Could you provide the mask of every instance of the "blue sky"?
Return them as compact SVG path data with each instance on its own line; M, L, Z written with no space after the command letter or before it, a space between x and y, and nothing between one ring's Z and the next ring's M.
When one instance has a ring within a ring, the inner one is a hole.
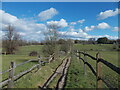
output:
M4 18L8 16L6 15L9 14L9 19L14 17L10 17L13 16L17 18L11 22L10 20L9 24L12 23L12 25L16 27L17 30L18 28L18 32L23 33L20 35L23 35L24 39L29 39L31 38L25 36L28 35L33 38L31 39L33 40L37 38L37 40L44 39L44 34L43 36L41 32L43 32L47 30L45 26L43 26L49 23L55 24L62 23L62 25L60 28L60 33L63 34L67 33L66 36L70 37L68 38L78 39L82 39L97 38L106 36L111 39L116 39L118 36L118 15L120 15L116 13L118 8L118 4L114 2L79 2L75 3L71 2L57 2L59 3L51 2L36 2L38 3L30 2L19 2L14 3L10 2L10 3L7 2L5 3L6 2L2 3L2 11L4 11ZM26 27L25 29L30 26L30 27L34 29L23 30L21 30L25 28L19 28L22 21L24 25L27 24L32 24L37 27L34 27L30 25L23 26ZM38 24L42 25L42 29L40 31L38 30L34 30L39 27L35 25ZM5 21L3 26L6 24L8 24L7 21ZM42 13L43 11L44 13L40 15L38 14ZM41 20L41 18L44 18L44 20ZM101 15L99 14L102 12L103 12ZM49 11L48 12L44 12L45 11ZM38 33L35 32L39 32L39 36ZM80 22L77 21L81 20L80 21ZM17 22L15 23L14 21L15 21Z

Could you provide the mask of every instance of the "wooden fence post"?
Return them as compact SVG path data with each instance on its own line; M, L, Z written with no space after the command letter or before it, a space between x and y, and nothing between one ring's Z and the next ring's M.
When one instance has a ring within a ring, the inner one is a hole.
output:
M77 49L77 58L79 61L79 54Z
M41 65L41 59L39 55L38 57L38 62L39 64L38 69L40 69Z
M50 55L48 60L49 64L52 60L52 55Z
M102 67L101 62L98 61L99 58L101 58L99 51L96 55L97 60L96 65L96 70L97 76L97 80L96 84L97 88L102 88L102 80L100 79L102 76Z
M84 75L87 75L86 66L86 64L84 62ZM85 61L86 63L87 61L86 55L84 54L84 59ZM87 53L85 51L84 51L84 53Z
M11 70L9 72L9 79L11 79L8 83L8 88L13 88L14 86L14 77L15 67L14 69L15 65L15 62L11 62L10 68Z
M79 56L80 64L82 64L81 61L81 53L79 51Z

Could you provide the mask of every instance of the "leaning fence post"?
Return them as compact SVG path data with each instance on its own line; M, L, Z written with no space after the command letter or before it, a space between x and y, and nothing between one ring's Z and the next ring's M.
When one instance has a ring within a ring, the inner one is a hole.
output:
M86 53L84 50L84 62L85 60L84 64L84 75L87 75L86 68L86 64L85 64L87 61L87 59L85 53Z
M14 79L15 67L14 69L15 65L15 62L11 62L10 68L11 70L9 72L9 77L10 81L8 83L8 88L13 88L14 86Z
M48 61L50 63L52 59L52 55L50 55Z
M97 62L96 63L96 68L97 76L97 80L96 84L97 88L102 88L102 80L100 79L102 76L102 66L100 62L99 63L99 58L101 58L99 51L96 55Z

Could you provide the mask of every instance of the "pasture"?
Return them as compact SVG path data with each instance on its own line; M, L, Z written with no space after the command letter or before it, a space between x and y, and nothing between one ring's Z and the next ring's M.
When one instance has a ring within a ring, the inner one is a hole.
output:
M52 62L52 63L42 67L41 70L40 70L37 72L34 71L28 74L23 77L18 81L15 84L15 88L37 88L37 87L42 85L48 77L52 74L55 69L61 62L61 60L59 60ZM37 57L33 56L28 56L31 51L35 51L40 52L38 53L42 56L43 55L41 51L42 47L41 45L33 45L29 46L26 46L20 47L18 51L17 50L15 55L2 55L2 65L3 69L2 69L3 71L9 69L10 63L12 61L13 61L17 64L18 64L31 59L37 59ZM26 64L25 64L21 67L16 68L15 73L15 75L18 74L18 73L30 68L31 67L37 63L38 62L30 62ZM7 78L8 77L8 73L4 73L2 78L3 80ZM60 58L62 58L61 56Z
M82 61L78 60L74 54L72 54L72 57L70 66L68 71L66 83L65 88L95 88L96 86L96 78L92 73L88 67L87 68L87 75L85 76L84 74L83 65ZM44 66L39 70L37 72L33 71L30 73L24 76L18 80L15 84L15 88L37 88L38 86L42 86L44 83L54 71L59 64L61 63L61 59L57 59L59 60L54 61L51 63ZM91 45L86 45L76 44L75 46L74 44L74 49L79 49L77 50L85 51L91 55L95 57L95 56L98 51L101 53L101 57L107 61L108 61L113 64L117 66L118 66L118 51L116 51L113 49L113 45L108 44L106 45L95 45L89 44ZM15 61L16 64L18 64L25 61L32 59L37 59L37 57L33 56L28 56L31 51L36 51L42 56L43 56L42 49L43 46L41 45L33 45L29 46L24 46L20 47L18 51L17 50L15 55L2 55L2 65L3 71L8 69L11 61ZM111 84L114 84L117 88L118 82L118 74L116 74L116 73L105 66L103 64L102 69L102 73L105 78L109 78ZM22 66L24 67L18 67L15 72L16 72L15 74L19 73L20 72L30 68L31 67L37 63L35 62L31 62L24 65ZM94 66L95 69L96 67L96 62L92 60L89 58L87 58L87 61ZM53 88L58 79L59 76L55 78L55 80L48 86ZM8 77L8 73L5 73L3 76L3 80L7 78ZM59 57L62 58L66 55ZM104 84L103 87L106 87Z
M96 78L93 74L91 70L90 70L87 65L87 75L84 75L84 65L82 61L81 59L81 61L77 59L75 55L73 55L72 58L71 66L69 67L67 80L66 87L67 88L94 88L96 87ZM113 45L74 45L74 48L78 49L84 52L85 51L89 54L95 57L96 57L96 53L100 51L101 57L102 58L107 61L117 66L118 66L118 51L113 50ZM114 87L118 87L118 77L119 75L117 74L109 68L103 64L102 65L102 76L106 79L108 79L108 81L110 84L116 86ZM87 61L95 68L96 68L96 61L92 60L91 58L87 57ZM106 88L105 84L103 82L103 88Z

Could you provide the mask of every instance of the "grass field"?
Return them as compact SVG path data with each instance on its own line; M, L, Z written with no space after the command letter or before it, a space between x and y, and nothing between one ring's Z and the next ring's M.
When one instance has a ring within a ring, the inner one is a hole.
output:
M34 46L24 46L19 48L18 51L17 50L15 55L2 55L2 70L4 71L8 69L9 69L10 63L12 61L13 61L17 64L24 62L31 59L37 59L37 57L31 56L29 56L29 54L31 51L35 51L34 50L39 52L40 53L42 46L36 46L38 45ZM21 67L16 68L16 73L15 74L17 74L19 72L26 70L32 66L33 65L37 63L30 63L32 62L28 63L24 65ZM5 73L3 76L3 80L8 77L8 74Z
M96 78L92 73L88 67L87 68L87 74L85 77L83 67L83 63L80 64L80 61L74 56L76 55L72 55L71 65L70 65L67 78L66 85L65 87L68 88L95 88L96 86ZM49 77L53 72L57 66L61 63L61 62L60 58L59 60L55 61L50 64L48 64L44 66L42 66L42 68L36 72L34 71L26 75L19 80L15 83L15 88L37 88L38 86L42 86L43 84ZM101 53L101 57L106 60L115 65L118 66L118 51L116 51L113 49L113 45L77 45L78 44L74 45L74 49L78 49L82 51L86 50L89 54L95 57L95 56L98 51ZM2 68L3 66L3 71L8 69L11 61L15 61L16 64L21 63L30 59L35 59L38 57L28 56L28 54L32 51L37 51L42 57L43 55L42 50L41 50L43 46L39 45L33 45L29 46L24 46L20 47L18 51L17 50L15 55L2 55L3 61ZM110 79L110 81L113 85L117 87L118 76L115 72L103 65L102 67L103 69L103 76ZM18 67L15 74L17 74L22 71L26 70L33 66L33 65L37 63L38 62L31 62L26 64L21 67ZM92 60L89 58L87 58L87 61L96 68L96 62ZM54 81L48 86L50 87L55 87L54 85L57 81L59 76L57 77L56 77ZM5 73L3 76L3 80L8 77L8 73ZM60 57L63 58L63 57L64 56ZM105 85L102 86L105 87Z
M35 72L35 69L33 72L26 75L20 79L15 83L15 88L34 88L43 85L43 84L49 77L60 63L61 63L61 59L60 59L56 61L54 61L50 64L48 64L44 66L41 66L43 67L39 70L37 71L39 72ZM31 59L37 59L37 57L33 56L29 56L29 53L32 51L37 51L42 57L43 55L42 51L41 53L42 46L40 45L32 45L30 46L26 46L20 47L18 51L17 50L15 55L2 55L2 61L3 59L2 63L3 71L4 71L8 69L9 69L10 62L13 61L17 64L18 64ZM15 71L15 75L21 72L30 68L38 62L31 62L29 63L28 63L22 66L17 67ZM3 80L7 78L8 78L8 73L4 73L2 78ZM63 58L63 57L64 56L60 57Z
M80 64L80 60L77 59L75 55L73 55L72 58L72 60L68 73L66 88L95 88L96 86L96 77L92 74L91 70L90 70L87 65L87 74L85 77L84 72L84 65L82 61L81 62ZM75 45L75 48L80 50L83 51L85 50L89 54L95 57L97 52L99 51L101 55L101 59L102 58L111 63L117 66L118 66L118 51L110 51L113 50L113 45ZM118 76L120 76L113 71L104 65L102 63L102 76L109 79L110 84L116 87L118 87ZM88 57L87 56L87 60L94 68L95 70L96 68L96 62L90 58ZM103 82L103 87L107 88L106 87L105 84ZM104 51L101 51L102 50Z

